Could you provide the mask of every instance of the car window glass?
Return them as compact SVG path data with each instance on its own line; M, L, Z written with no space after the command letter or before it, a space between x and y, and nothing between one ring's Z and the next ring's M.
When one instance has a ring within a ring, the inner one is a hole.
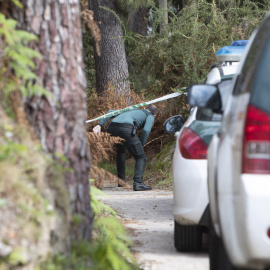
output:
M196 120L198 121L193 121L191 125L188 127L192 130L197 133L208 146L213 136L217 131L221 124L221 122L216 122L210 121L212 122L206 121L200 121Z
M198 108L196 115L196 120L205 121L221 121L222 119L222 114L218 113L214 113L212 109L202 108Z
M237 77L233 93L233 95L238 95L245 92L250 92L252 83L253 75L261 50L262 46L265 42L270 30L269 17L269 19L263 22L263 24L258 32L255 36L244 64L241 72Z
M267 41L266 41L257 65L253 83L252 88L251 100L250 102L254 105L270 114L270 75L269 77L270 71L270 33Z
M203 108L198 108L197 112L196 117L197 120L206 121L211 121L213 116L213 111L211 109Z
M226 80L222 81L222 82L218 84L218 88L220 93L222 104L222 109L221 107L222 111L223 111L227 103L227 102L232 90L231 87L232 80Z

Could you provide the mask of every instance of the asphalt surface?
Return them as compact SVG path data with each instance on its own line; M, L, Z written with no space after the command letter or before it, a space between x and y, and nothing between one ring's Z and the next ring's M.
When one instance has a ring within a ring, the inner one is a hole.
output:
M109 196L100 196L101 201L111 206L118 214L121 218L124 225L127 228L134 243L132 250L137 261L141 268L145 270L209 270L209 262L207 248L198 253L178 253L174 247L173 230L174 232L174 222L172 212L173 198L172 191L155 190L134 192L133 190L114 187L106 187L102 190Z

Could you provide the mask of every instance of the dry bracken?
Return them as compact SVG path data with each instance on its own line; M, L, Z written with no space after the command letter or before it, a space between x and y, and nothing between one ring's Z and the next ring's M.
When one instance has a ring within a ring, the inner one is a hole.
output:
M99 162L105 159L110 160L115 152L114 148L114 144L123 142L123 138L115 137L110 136L110 134L102 132L100 134L96 134L92 132L87 133L88 140L92 153L93 159L93 163L89 172L90 176L95 180L94 185L99 188L103 188L105 179L111 183L125 185L125 182L124 182L116 176L105 170L97 166Z
M100 56L101 52L100 43L101 39L101 35L100 30L97 23L95 22L94 17L94 13L93 11L88 9L88 5L87 1L82 1L81 4L81 17L83 22L82 25L82 31L85 32L85 25L87 25L90 30L93 37L95 41L96 45L96 50L98 55Z

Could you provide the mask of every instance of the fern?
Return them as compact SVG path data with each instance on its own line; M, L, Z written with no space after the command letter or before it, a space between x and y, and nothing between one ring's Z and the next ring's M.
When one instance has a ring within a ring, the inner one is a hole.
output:
M133 256L130 252L129 247L132 243L128 236L127 238L126 232L123 226L117 218L113 217L102 217L95 222L95 230L99 230L99 236L96 240L96 248L93 253L93 259L97 261L97 269L106 269L119 270L138 269Z
M13 91L20 90L23 96L44 95L52 97L52 94L44 89L37 75L33 71L35 67L35 63L34 61L42 58L41 54L28 47L29 42L38 40L38 38L34 35L25 31L20 30L16 30L17 22L11 19L6 19L4 15L0 13L0 37L2 41L2 58L2 66L0 66L0 80L2 83L0 90L7 96ZM19 1L15 0L12 1L20 7L21 5Z
M11 0L14 4L20 8L23 8L23 6L20 2L19 0Z
M91 200L91 206L93 213L96 218L100 216L105 213L115 216L117 215L115 211L110 207L107 205L103 203L98 200L97 196L101 195L105 195L104 192L103 192L94 186L91 186L90 194Z

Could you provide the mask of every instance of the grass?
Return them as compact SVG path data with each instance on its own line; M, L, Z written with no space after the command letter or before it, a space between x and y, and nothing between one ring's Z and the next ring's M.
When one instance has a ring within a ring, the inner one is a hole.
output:
M110 161L104 160L102 162L98 164L98 167L108 171L113 174L117 176L117 172L116 161L114 160ZM126 178L127 182L128 182L132 181L134 173L135 163L135 159L131 158L126 160Z

